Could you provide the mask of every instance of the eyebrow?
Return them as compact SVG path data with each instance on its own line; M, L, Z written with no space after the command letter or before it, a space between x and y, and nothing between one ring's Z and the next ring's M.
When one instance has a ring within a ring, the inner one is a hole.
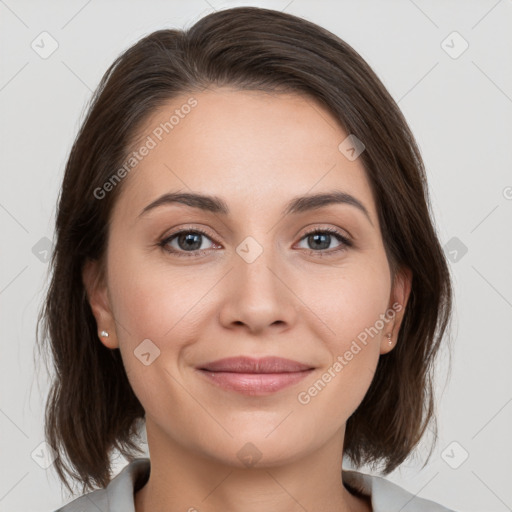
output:
M331 192L295 197L287 203L281 215L296 214L322 208L332 204L345 204L353 206L363 212L373 227L373 223L367 209L362 202L350 194L340 191L331 191ZM216 214L229 215L229 208L223 199L216 196L191 193L171 192L161 196L146 206L139 215L139 217L156 208L165 205L177 203Z

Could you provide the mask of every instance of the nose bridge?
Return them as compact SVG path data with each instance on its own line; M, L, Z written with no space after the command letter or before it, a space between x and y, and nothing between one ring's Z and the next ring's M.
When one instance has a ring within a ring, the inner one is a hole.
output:
M281 266L278 263L279 256L272 238L272 233L267 233L254 236L248 236L240 242L236 249L237 256L235 266L235 272L240 285L241 290L247 295L251 295L254 293L268 295L267 300L273 298L282 285L276 277L277 268Z
M244 323L251 330L260 330L273 324L282 322L289 323L293 321L293 296L284 284L286 278L281 275L283 266L279 262L280 258L278 249L270 232L264 235L248 236L238 244L234 258L234 267L231 273L229 290L222 317L224 322L233 323Z

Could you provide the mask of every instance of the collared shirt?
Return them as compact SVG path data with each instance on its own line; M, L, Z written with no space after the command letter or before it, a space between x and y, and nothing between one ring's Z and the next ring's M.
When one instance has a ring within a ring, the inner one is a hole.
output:
M150 458L137 458L124 467L118 475L112 479L106 488L93 491L80 497L60 508L56 512L135 512L134 495L148 481L150 470ZM415 496L397 485L383 478L354 471L342 470L342 482L349 487L366 496L370 496L373 512L455 512L429 500Z

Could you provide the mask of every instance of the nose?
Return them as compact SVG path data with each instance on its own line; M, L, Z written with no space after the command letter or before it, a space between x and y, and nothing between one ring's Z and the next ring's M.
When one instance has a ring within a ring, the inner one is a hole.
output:
M254 334L260 334L268 329L282 331L290 328L296 321L299 301L293 291L293 283L287 282L292 280L291 273L283 270L283 265L278 263L276 254L269 250L265 249L254 259L254 251L258 250L256 244L244 246L242 243L233 259L233 267L224 281L224 295L220 315L220 320L224 327L242 329ZM252 250L252 255L247 257Z

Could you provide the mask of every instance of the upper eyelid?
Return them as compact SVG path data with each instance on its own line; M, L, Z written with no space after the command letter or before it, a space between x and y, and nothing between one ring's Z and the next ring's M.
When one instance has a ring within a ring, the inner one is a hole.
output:
M173 231L169 234L164 235L161 239L164 241L168 240L174 237L183 233L193 232L197 232L202 235L206 236L214 241L215 236L210 234L206 228L188 227L184 227L186 228L181 228L175 231Z

